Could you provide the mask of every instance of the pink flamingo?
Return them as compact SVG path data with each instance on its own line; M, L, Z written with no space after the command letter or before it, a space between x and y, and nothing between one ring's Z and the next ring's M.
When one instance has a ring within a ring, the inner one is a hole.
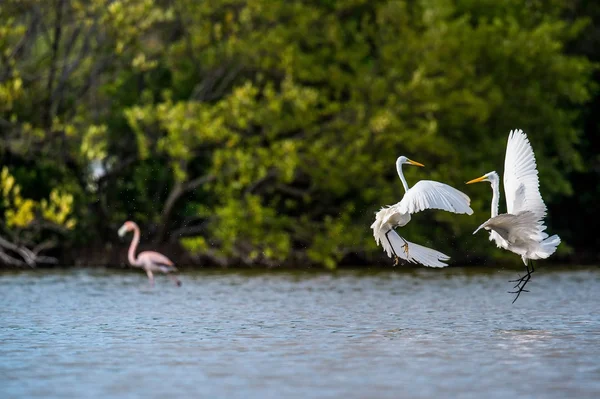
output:
M134 235L128 251L128 260L131 265L135 267L139 267L145 270L152 286L154 285L154 281L153 272L161 272L166 274L175 282L177 286L181 286L181 281L175 276L167 273L178 271L172 261L160 253L153 251L145 251L138 254L136 259L135 254L140 238L140 230L137 224L132 221L126 221L118 231L119 236L122 237L128 232L133 231Z

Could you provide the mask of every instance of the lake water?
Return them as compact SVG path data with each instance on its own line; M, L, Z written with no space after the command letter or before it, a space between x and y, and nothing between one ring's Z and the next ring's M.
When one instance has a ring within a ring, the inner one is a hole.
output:
M178 288L164 276L157 277L154 289L148 286L145 274L138 270L85 270L6 272L0 274L0 398L182 398L437 398L448 397L473 398L600 398L600 267L565 268L537 266L526 292L513 304L507 280L517 277L517 270L450 268L440 270L395 268L388 271L290 272L201 272L180 275L184 286Z

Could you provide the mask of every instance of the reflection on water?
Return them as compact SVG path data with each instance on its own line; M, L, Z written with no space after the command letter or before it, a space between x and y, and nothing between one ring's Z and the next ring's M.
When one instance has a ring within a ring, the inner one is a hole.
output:
M532 290L512 305L507 280L515 277L515 271L448 268L439 271L422 268L377 272L363 271L276 273L207 272L182 275L183 287L177 288L167 278L157 279L155 288L149 288L146 276L138 271L93 270L45 271L0 274L0 398L90 397L126 397L329 398L417 398L600 397L600 268L539 269L527 288Z

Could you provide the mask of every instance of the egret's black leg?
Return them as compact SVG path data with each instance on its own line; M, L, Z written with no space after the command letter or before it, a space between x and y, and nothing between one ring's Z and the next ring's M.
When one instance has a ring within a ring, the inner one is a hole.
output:
M395 251L393 246L390 241L388 235L391 230L390 228L385 234L386 237L394 255L394 266L398 266L399 258ZM404 243L403 247L408 259L408 242L403 238L399 236L404 242Z
M388 235L391 230L390 228L385 234L385 236L391 248L394 255L394 261L393 266L397 266L399 261L399 258L396 253L393 246L390 241Z
M534 270L533 269L533 264L531 270L529 268L529 262L533 263L532 262L531 260L528 260L528 262L526 265L526 274L523 276L519 276L519 279L513 280L509 280L509 282L514 282L518 283L512 288L516 288L519 287L520 284L529 279L531 274Z

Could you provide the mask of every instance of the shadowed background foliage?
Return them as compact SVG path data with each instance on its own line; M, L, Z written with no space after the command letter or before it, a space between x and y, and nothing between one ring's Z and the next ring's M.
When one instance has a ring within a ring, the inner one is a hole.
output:
M169 247L169 256L183 264L318 265L332 268L343 263L389 262L374 242L369 226L379 207L399 201L404 193L393 164L401 154L426 164L426 168L405 168L410 185L423 178L446 182L469 194L475 213L472 217L432 211L420 214L404 229L411 240L447 252L456 263L521 262L515 255L497 250L484 232L472 237L471 232L489 217L490 189L487 185L464 186L464 182L492 170L502 172L508 131L519 127L529 134L538 161L542 194L549 207L548 230L564 239L555 261L598 261L598 237L586 234L588 225L596 220L600 159L597 153L600 101L596 90L600 7L591 2L558 0L519 1L425 0L415 1L161 0L4 0L0 6L0 140L1 186L0 261L17 265L46 263L45 253L56 256L61 263L109 263L124 260L115 230L128 218L141 225L143 243Z

